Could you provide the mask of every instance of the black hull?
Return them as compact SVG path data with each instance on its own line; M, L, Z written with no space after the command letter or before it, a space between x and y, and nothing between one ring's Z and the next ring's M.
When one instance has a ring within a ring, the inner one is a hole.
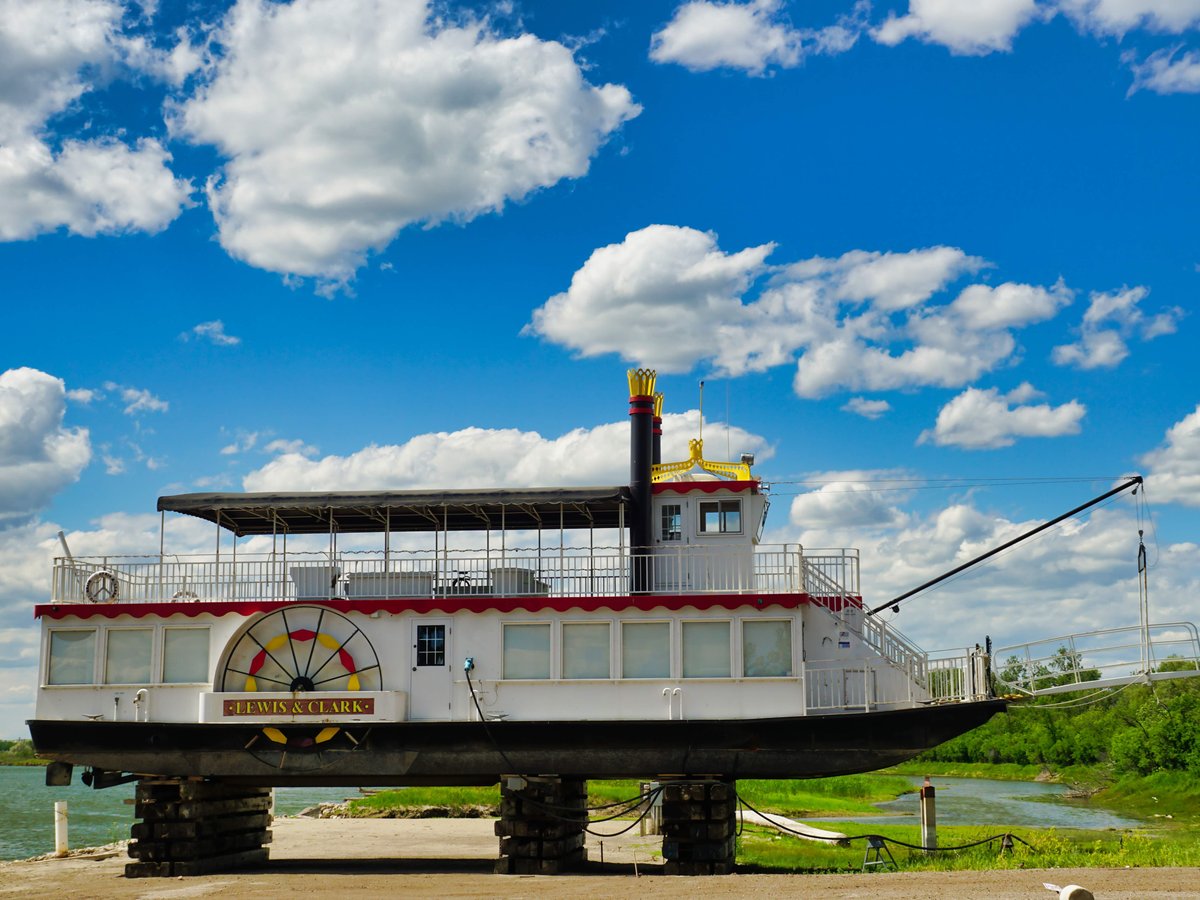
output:
M254 786L373 786L491 784L504 774L550 774L575 778L652 778L671 776L721 775L736 778L814 778L871 771L904 761L983 723L1007 707L1002 699L892 711L746 720L489 722L409 722L343 726L333 737L319 733L322 726L280 725L273 738L258 724L181 724L32 720L28 723L38 756L104 771L163 777L201 777Z

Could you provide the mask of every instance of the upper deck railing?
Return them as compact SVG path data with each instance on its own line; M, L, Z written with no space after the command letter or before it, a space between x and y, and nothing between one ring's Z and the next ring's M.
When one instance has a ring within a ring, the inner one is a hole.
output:
M133 557L63 557L55 560L51 602L58 604L106 602L163 602L426 598L450 596L540 596L563 597L622 596L630 594L630 572L635 565L648 567L652 594L750 593L805 593L824 598L858 596L858 558L855 549L805 550L795 544L760 546L755 553L717 551L692 545L637 556L619 548L564 548L478 552L305 553L249 555L218 559L215 555L160 555Z

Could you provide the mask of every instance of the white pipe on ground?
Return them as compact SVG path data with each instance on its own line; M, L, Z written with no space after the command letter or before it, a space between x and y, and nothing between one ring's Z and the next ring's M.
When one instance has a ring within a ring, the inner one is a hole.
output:
M66 856L68 852L68 805L66 801L56 801L54 807L54 822L55 856L62 857Z

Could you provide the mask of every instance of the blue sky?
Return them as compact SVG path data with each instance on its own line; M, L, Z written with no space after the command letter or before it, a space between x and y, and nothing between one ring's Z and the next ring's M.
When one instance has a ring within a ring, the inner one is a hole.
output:
M0 0L0 506L0 734L17 734L32 708L38 640L30 608L45 597L60 528L77 555L154 550L158 494L197 490L306 489L620 482L626 472L624 370L631 363L658 367L675 451L696 428L697 382L704 378L710 456L753 450L776 493L767 540L862 548L867 601L880 602L1137 471L1148 477L1154 618L1193 619L1200 580L1200 405L1195 358L1200 261L1200 0L948 0L439 4L415 0L204 3ZM930 648L1019 640L1136 621L1137 508L1127 499L906 607L895 624Z

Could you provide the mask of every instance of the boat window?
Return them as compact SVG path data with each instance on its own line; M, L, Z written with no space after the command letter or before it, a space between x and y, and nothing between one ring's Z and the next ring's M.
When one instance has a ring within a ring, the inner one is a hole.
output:
M699 502L700 521L700 532L705 534L726 533L741 533L742 529L741 518L741 499L725 500L703 501Z
M503 661L504 679L550 679L551 659L551 625L547 624L505 624L503 630Z
M94 684L94 670L96 639L96 630L88 630L55 630L50 633L50 645L48 679L48 684Z
M610 677L610 627L608 623L563 623L562 628L562 675L563 679L586 678L606 679Z
M730 629L728 621L702 622L682 623L682 673L684 678L727 677L731 676L730 651Z
M164 629L163 644L163 683L205 683L209 681L209 629L191 627L181 628L169 627Z
M622 677L627 678L670 678L670 624L666 622L632 623L627 622L622 625Z
M661 542L667 542L682 541L682 506L678 504L666 504L661 507Z
M106 630L105 675L104 682L110 684L144 684L151 681L151 658L153 638L153 629L139 629L118 628Z
M765 621L744 621L742 625L743 672L746 677L787 677L792 675L792 629L790 620L769 620Z

